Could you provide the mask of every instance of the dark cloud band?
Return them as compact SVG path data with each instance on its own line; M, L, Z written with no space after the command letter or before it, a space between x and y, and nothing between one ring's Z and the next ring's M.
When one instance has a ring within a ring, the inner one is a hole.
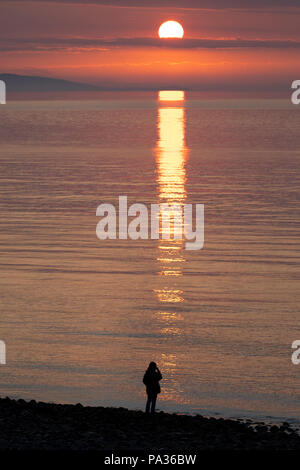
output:
M128 47L168 48L185 49L220 49L243 48L266 48L283 49L300 48L300 41L280 40L266 40L232 39L170 39L148 38L123 38L109 39L61 38L47 38L25 39L0 39L0 51L44 51L73 49L101 49L105 49Z
M87 4L123 7L166 8L197 9L257 9L266 8L270 9L275 8L300 7L300 0L150 0L152 1L146 0L32 0L41 3L63 3L89 5ZM16 1L26 3L30 0L2 0L8 2Z

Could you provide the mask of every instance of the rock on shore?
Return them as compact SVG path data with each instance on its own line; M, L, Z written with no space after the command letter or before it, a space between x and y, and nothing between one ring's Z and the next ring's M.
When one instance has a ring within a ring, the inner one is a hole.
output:
M115 451L136 450L158 452L167 451L236 450L251 450L255 449L270 450L300 450L300 436L286 423L276 426L270 426L263 423L255 424L249 420L245 422L220 418L206 418L199 415L193 416L170 414L160 412L153 417L145 415L142 411L131 411L123 408L85 407L80 404L74 405L65 405L44 403L34 401L14 400L6 398L0 400L0 450L111 450Z

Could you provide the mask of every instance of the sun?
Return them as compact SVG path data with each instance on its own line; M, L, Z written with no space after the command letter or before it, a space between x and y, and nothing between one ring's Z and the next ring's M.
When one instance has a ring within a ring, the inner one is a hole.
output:
M161 25L159 29L158 34L160 38L183 38L184 33L184 29L180 23L176 21L171 20L163 23Z

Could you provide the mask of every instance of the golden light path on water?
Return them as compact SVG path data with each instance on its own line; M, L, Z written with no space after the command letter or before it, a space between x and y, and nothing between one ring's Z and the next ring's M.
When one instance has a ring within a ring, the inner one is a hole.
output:
M166 203L171 206L175 204L183 207L186 197L186 191L185 187L186 177L185 163L187 156L187 150L185 142L185 111L184 106L180 105L184 100L184 92L180 91L161 91L159 94L159 102L161 105L158 110L158 141L156 151L157 179L158 187L158 199L160 204ZM159 249L161 254L158 260L161 264L161 270L160 274L166 276L182 276L182 263L184 262L183 251L182 228L172 224L169 237L163 240L159 240ZM170 294L168 297L168 290L162 292L162 301L172 301L170 302L182 301L178 295L178 290L170 290ZM164 216L168 217L169 213L168 209L163 209L160 214L161 221ZM173 237L175 234L180 235L177 239Z
M186 181L186 171L185 166L188 154L185 138L185 111L184 104L185 96L184 91L160 91L158 97L158 142L155 150L158 194L158 204L166 203L170 205L176 204L180 206L182 210L187 196L185 187ZM180 286L180 279L183 275L182 267L185 262L184 251L184 241L182 235L182 227L177 226L172 218L173 213L171 217L171 226L170 235L163 240L161 235L158 244L159 254L157 258L160 268L158 274L160 278L161 288L153 290L162 308L157 310L157 316L162 325L160 333L173 336L182 335L180 324L182 320L182 316L177 307L184 302L184 293ZM160 399L164 400L175 400L178 404L186 401L180 392L176 377L177 361L176 352L171 353L161 353L160 365L165 374L169 379L164 388L164 392ZM160 234L162 234L162 219L166 216L170 215L168 209L162 209L160 213Z

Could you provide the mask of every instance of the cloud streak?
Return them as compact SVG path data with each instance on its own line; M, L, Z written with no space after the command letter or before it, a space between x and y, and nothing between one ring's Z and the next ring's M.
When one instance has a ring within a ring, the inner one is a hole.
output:
M204 9L214 10L215 9L265 9L295 7L299 7L299 0L151 0L151 2L148 0L30 0L39 3L58 3L86 5L101 5L119 7L132 7L155 8L168 8L191 9L199 10ZM9 2L16 1L24 3L28 3L29 0L2 0L2 2Z
M284 40L269 40L255 39L255 40L236 38L237 39L208 39L204 38L178 39L162 39L148 37L150 38L118 38L112 39L102 38L98 39L76 38L31 38L0 39L0 51L5 52L14 51L18 52L27 51L35 52L65 50L106 50L116 48L159 48L182 49L225 49L248 48L257 48L290 49L300 48L300 41Z

